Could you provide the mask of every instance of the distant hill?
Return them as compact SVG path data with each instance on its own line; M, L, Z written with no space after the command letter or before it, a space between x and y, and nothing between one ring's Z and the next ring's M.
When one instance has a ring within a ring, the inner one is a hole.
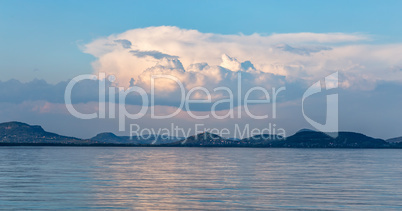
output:
M226 139L214 134L208 132L204 132L196 135L191 136L181 141L174 142L166 145L169 146L193 146L191 147L200 146L227 146L237 144L235 143L239 141L234 140Z
M395 138L387 139L386 142L393 143L402 143L402 137L397 137Z
M135 136L129 137L131 136L118 136L112 133L108 132L106 133L101 133L90 139L91 140L96 141L101 143L114 144L125 144L146 145L150 145L165 144L175 142L181 140L185 139L184 138L176 137L171 137L161 136L157 137L153 135Z
M303 148L402 148L402 137L385 140L369 137L360 133L348 132L339 132L335 137L333 133L329 135L325 133L309 130L300 130L295 134L286 138L279 136L264 134L242 139L224 138L217 135L207 132L191 136L187 138L167 137L158 137L151 135L143 137L135 136L131 138L128 136L118 136L109 132L105 133L101 133L90 139L86 140L73 137L64 136L45 131L41 126L31 125L19 122L0 123L0 145L103 145L108 146L112 145L133 146L137 146L196 147L280 147Z
M264 134L260 135L257 135L247 138L241 140L242 144L243 145L260 146L271 147L276 145L280 145L284 140L284 137L276 135L268 134Z
M96 135L95 137L89 139L95 141L102 143L118 143L122 144L123 143L127 143L127 140L124 138L115 135L115 134L108 132L104 132L106 133L101 133Z
M82 140L77 138L58 135L58 134L47 132L40 126L34 126L19 122L9 122L5 123L0 123L0 143L52 143L69 144L77 142L82 142Z
M338 148L376 148L389 147L388 143L381 139L376 139L359 133L349 132L339 132L335 139L327 134L321 132L309 131L305 131L303 132L299 132L287 138L283 143L282 147L307 147L334 148L334 147Z
M302 129L301 129L295 133L306 132L316 132L316 131L309 129L304 129L306 128Z
M381 139L377 139L366 136L362 134L350 132L339 132L337 137L334 138L324 133L310 130L303 130L305 131L300 131L290 137L284 138L284 137L266 134L262 135L258 135L240 140L226 139L214 134L208 133L202 133L197 135L191 136L183 141L175 142L168 145L173 146L189 146L193 147L198 146L219 147L217 146L234 147L282 147L305 148L376 148L391 147L388 143Z

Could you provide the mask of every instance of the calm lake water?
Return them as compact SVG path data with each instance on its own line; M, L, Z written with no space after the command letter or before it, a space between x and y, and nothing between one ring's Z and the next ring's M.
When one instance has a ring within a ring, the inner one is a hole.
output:
M325 210L402 209L402 150L392 149L263 149L241 148L149 148L85 147L0 147L0 206L4 209L37 209L41 210L70 209L137 209L142 210L169 209L209 209L213 210L232 209L260 209L265 210L286 209L290 210L311 209Z

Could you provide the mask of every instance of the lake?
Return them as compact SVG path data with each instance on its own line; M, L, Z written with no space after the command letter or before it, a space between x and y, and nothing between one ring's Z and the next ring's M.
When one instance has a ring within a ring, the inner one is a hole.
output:
M310 149L250 148L157 148L113 147L0 147L0 206L4 209L30 210L81 209L119 209L154 210L201 209L220 210L247 209L277 210L314 209L323 210L402 209L402 150L394 149Z

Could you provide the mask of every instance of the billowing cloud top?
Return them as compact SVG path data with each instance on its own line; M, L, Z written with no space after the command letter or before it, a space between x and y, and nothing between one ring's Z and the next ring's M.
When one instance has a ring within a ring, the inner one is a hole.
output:
M84 46L84 52L93 55L98 59L92 64L96 72L103 72L116 76L118 85L127 87L131 85L147 86L149 82L149 77L154 74L169 74L177 77L189 88L196 86L213 86L233 83L233 73L240 71L247 73L254 79L249 81L255 85L263 84L273 86L283 83L282 79L289 81L300 80L311 81L316 80L339 70L342 77L340 86L346 88L371 89L377 81L402 81L402 61L400 57L402 50L402 44L384 45L366 44L371 40L368 36L361 34L329 33L303 33L263 35L259 34L245 35L226 35L207 33L168 26L161 26L129 30L125 32L98 39ZM168 84L158 83L167 91L175 90Z

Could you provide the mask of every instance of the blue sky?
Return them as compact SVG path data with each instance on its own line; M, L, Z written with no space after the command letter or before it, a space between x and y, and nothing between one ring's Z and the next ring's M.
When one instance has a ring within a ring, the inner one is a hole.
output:
M81 52L79 46L97 38L123 32L130 29L152 26L170 25L188 29L195 29L201 32L209 32L221 34L246 34L259 33L263 34L307 32L326 33L331 32L354 33L363 33L373 35L374 42L381 43L401 42L402 30L400 26L402 2L398 1L241 1L102 1L8 1L2 0L0 4L0 60L1 80L16 78L23 81L28 81L34 78L41 78L53 83L70 78L78 74L93 72L89 63L95 59L91 56Z

